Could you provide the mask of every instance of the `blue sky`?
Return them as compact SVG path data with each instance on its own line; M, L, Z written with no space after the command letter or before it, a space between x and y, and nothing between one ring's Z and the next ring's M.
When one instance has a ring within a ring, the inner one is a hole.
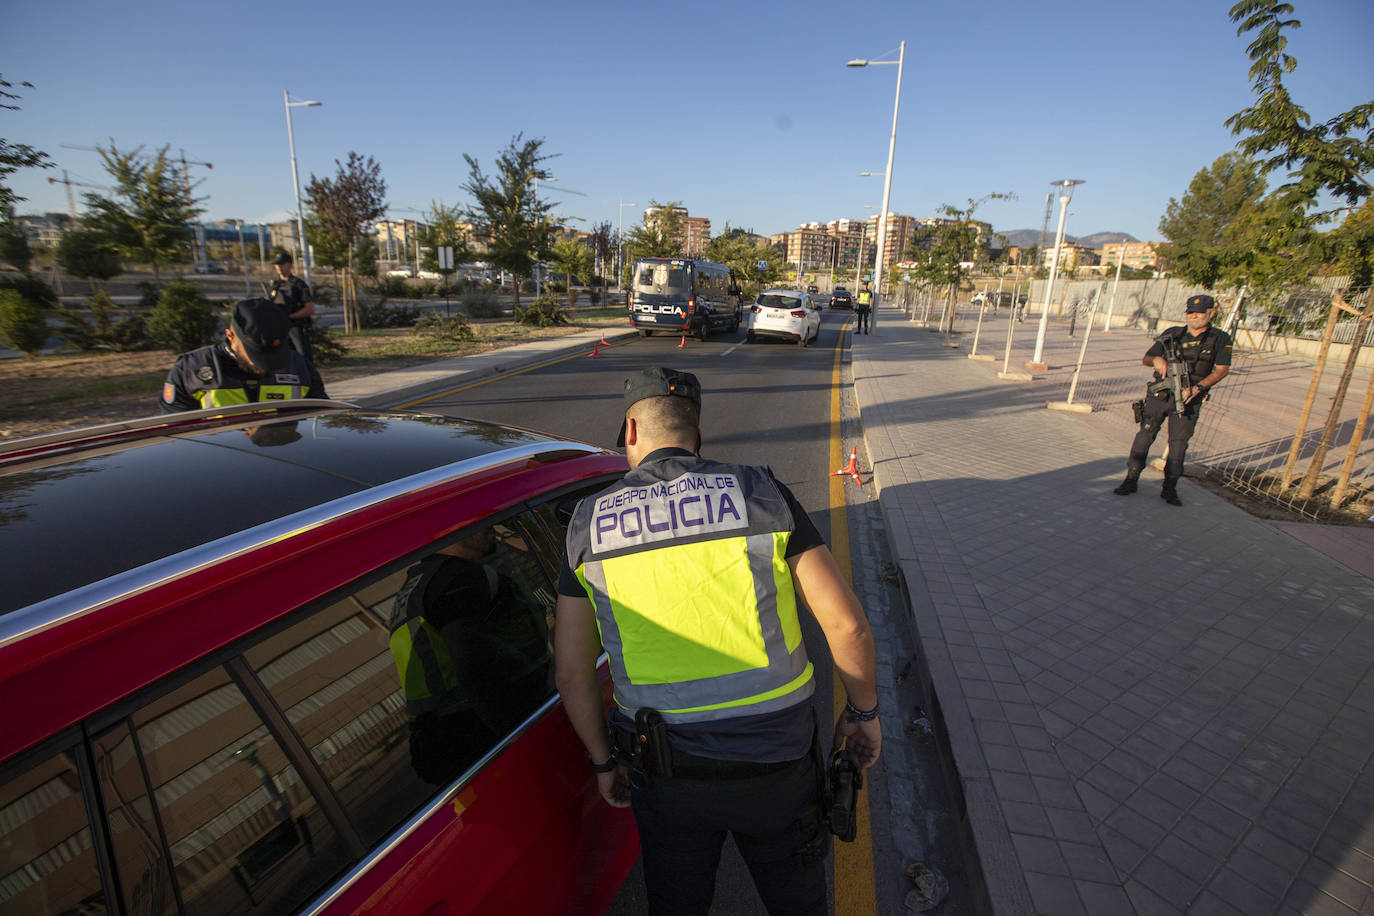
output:
M9 81L29 80L19 112L0 111L0 136L45 150L78 181L105 182L97 156L61 145L170 146L215 167L198 171L208 219L273 220L294 206L281 90L325 104L293 112L301 176L330 174L350 150L374 157L382 167L395 217L437 201L464 203L465 152L487 166L515 133L544 138L558 184L586 195L554 194L565 215L616 223L619 203L678 200L720 232L727 223L770 234L813 220L866 217L881 201L882 179L858 176L885 168L897 67L845 68L849 58L895 59L899 40L907 41L891 208L917 217L994 192L1014 192L1018 200L988 202L977 213L1000 230L1039 228L1051 180L1084 178L1070 206L1069 235L1119 230L1152 240L1168 198L1182 196L1192 175L1235 146L1223 120L1251 102L1244 45L1227 17L1230 0L1155 0L1151 2L771 2L433 3L175 3L158 0L121 4L55 1L9 5L0 16L0 72ZM1289 45L1300 66L1289 82L1296 99L1319 121L1374 97L1374 1L1294 0L1301 27ZM24 212L66 211L64 189L44 180L59 172L29 170L10 177ZM640 211L626 207L627 226Z

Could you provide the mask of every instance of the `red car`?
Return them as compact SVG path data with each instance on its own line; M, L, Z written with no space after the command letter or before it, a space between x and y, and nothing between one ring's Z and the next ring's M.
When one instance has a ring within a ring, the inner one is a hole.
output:
M592 446L496 425L415 414L361 410L331 401L300 401L274 407L253 404L172 415L0 444L0 881L0 913L400 913L600 913L639 854L632 816L603 802L552 682L553 597L564 526L578 497L624 474L625 458Z

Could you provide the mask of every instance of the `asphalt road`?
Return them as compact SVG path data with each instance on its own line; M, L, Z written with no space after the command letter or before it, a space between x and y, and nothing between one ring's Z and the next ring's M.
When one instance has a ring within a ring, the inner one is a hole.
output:
M832 395L844 325L851 313L824 311L820 338L808 348L771 340L746 345L744 331L713 335L704 343L690 337L682 350L677 336L657 336L624 341L593 359L578 357L486 380L400 406L527 427L614 448L622 411L623 379L636 368L662 364L695 373L703 385L703 454L724 461L767 465L794 492L828 542L832 542L831 479ZM902 912L904 853L910 854L912 843L893 836L890 797L879 767L871 772L867 790L873 831L867 844L848 844L833 878L839 893L857 883L860 896L878 913ZM873 524L874 506L850 506L846 518L856 584L879 582L886 550L880 525ZM727 842L712 912L724 916L751 916L765 913L739 854ZM822 723L833 722L832 662L818 626L805 614L802 627L819 686L815 701ZM642 879L637 867L607 914L629 916L646 912ZM874 626L881 645L909 645L902 653L910 657L909 640L901 630L907 616L892 613L891 633ZM939 807L939 774L932 774L918 804ZM847 903L836 912L857 912ZM911 820L909 810L895 820Z

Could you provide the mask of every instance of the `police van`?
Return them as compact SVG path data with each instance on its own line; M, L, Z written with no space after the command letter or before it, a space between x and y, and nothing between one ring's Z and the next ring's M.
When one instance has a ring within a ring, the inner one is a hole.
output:
M632 325L646 338L657 331L674 334L694 334L703 341L712 330L736 331L742 319L741 292L727 265L692 259L644 258L634 263L627 308Z

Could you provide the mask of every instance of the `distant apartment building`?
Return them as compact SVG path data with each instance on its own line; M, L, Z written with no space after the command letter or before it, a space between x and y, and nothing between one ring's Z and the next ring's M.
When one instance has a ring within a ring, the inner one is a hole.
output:
M15 216L15 221L31 246L40 245L51 249L56 247L63 233L73 225L72 220L67 214L52 212L41 214Z
M912 217L890 211L887 215L887 224L885 237L883 241L883 251L878 253L884 264L890 265L905 259L905 252L914 237L920 221ZM876 246L878 242L878 229L880 215L869 216L865 229L865 237Z
M1098 265L1098 251L1090 247L1070 242L1063 242L1062 247L1062 262L1060 266L1060 270L1071 270L1083 267L1093 267ZM1049 246L1041 252L1042 265L1048 269L1053 267L1055 259L1055 246Z
M407 261L415 258L420 233L430 228L425 224L411 218L400 220L380 220L373 225L377 241L379 258L388 261Z
M836 240L835 261L834 268L841 272L873 267L875 246L866 236L866 222L848 219L840 219L827 222L826 227L829 234Z
M709 218L690 216L686 208L675 205L672 209L677 216L680 228L678 240L683 248L684 256L691 258L703 257L711 237L711 224ZM643 222L646 227L656 227L664 207L646 207L643 216Z
M818 222L811 222L800 226L791 232L783 234L785 256L790 264L800 264L802 271L830 271L834 264L837 248L837 240Z
M1121 261L1124 267L1135 269L1154 269L1158 263L1157 247L1159 243L1153 242L1126 242L1122 243L1108 243L1103 245L1100 251L1100 265L1114 269Z

